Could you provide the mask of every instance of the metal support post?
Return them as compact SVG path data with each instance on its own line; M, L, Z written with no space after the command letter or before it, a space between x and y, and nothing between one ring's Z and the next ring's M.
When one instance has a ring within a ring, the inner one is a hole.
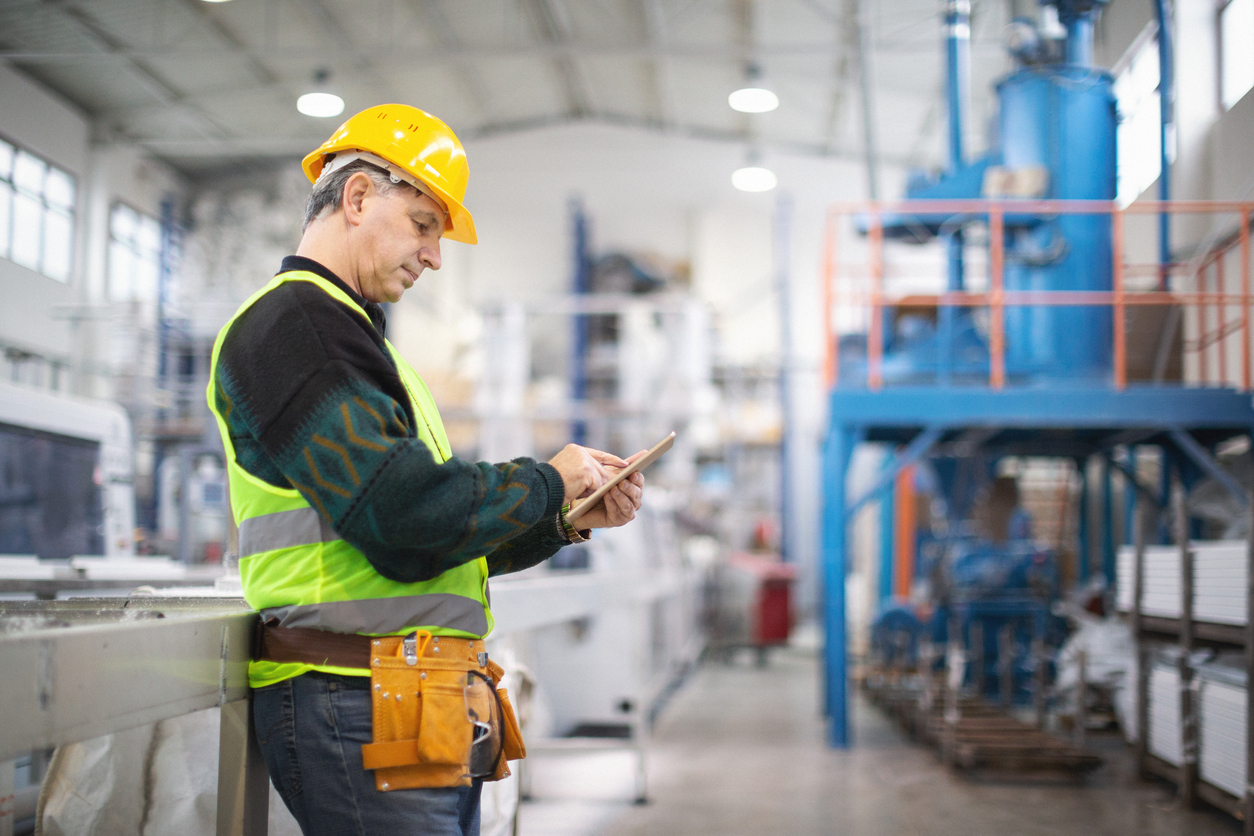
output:
M1083 648L1078 651L1077 657L1078 669L1078 677L1076 695L1076 708L1074 718L1073 740L1076 747L1085 748L1088 718L1087 691L1087 651Z
M1102 457L1102 468L1101 472L1102 486L1101 560L1101 570L1108 590L1114 588L1116 572L1115 567L1113 488L1111 454L1108 450Z
M0 836L13 836L16 798L15 787L15 761L0 761Z
M895 480L889 482L882 490L879 497L880 508L879 523L880 545L880 554L878 600L883 604L892 598L894 577L894 549L895 531L894 518ZM892 466L893 455L890 451L886 456L884 464L888 467Z
M1075 460L1081 483L1077 532L1077 583L1081 585L1088 582L1091 572L1090 547L1090 493L1087 466L1087 459L1081 458Z
M846 482L847 470L858 435L856 428L837 424L829 436L824 452L824 533L823 552L825 599L825 695L824 702L829 723L828 734L829 746L846 749L850 744L847 690L846 604L845 595L847 534L846 517Z
M1148 688L1150 673L1150 657L1143 633L1142 614L1144 591L1144 562L1149 515L1146 502L1137 505L1134 535L1135 552L1133 600L1131 619L1135 657L1137 661L1135 701L1137 736L1135 751L1137 771L1141 777L1147 777L1148 733Z
M947 765L952 764L955 756L955 746L957 727L961 719L959 703L965 669L962 646L961 622L957 614L950 616L946 657L945 699L942 730L942 761Z
M1031 645L1031 649L1033 668L1033 705L1036 725L1041 728L1045 727L1046 709L1046 663L1044 643L1043 637L1034 632Z
M1135 475L1137 471L1136 458L1136 449L1134 445L1128 445L1126 449L1124 467L1119 469L1124 473L1125 480L1124 499L1124 530L1122 540L1122 544L1130 544L1134 542L1135 538L1134 528L1136 524L1136 512L1138 501L1137 485L1134 479L1128 477L1129 474Z
M1181 577L1181 614L1179 640L1180 644L1179 674L1182 750L1180 793L1181 803L1187 810L1195 806L1198 774L1198 726L1191 658L1194 642L1194 563L1190 540L1184 487L1181 480L1176 482L1172 498L1176 538L1180 553Z
M1254 836L1254 784L1249 777L1250 765L1254 764L1254 721L1254 679L1254 616L1254 573L1254 493L1251 493L1247 505L1247 615L1245 631L1245 662L1247 677L1246 780L1243 802L1244 812L1244 836Z
M982 620L973 620L970 626L970 662L972 670L973 689L978 697L983 698L985 690L985 665L984 626Z
M270 779L254 734L250 697L225 703L221 706L217 817L217 836L267 836Z
M1015 645L1013 624L1008 620L1001 628L999 636L998 671L999 701L1002 708L1008 711L1013 707L1014 689L1014 657Z

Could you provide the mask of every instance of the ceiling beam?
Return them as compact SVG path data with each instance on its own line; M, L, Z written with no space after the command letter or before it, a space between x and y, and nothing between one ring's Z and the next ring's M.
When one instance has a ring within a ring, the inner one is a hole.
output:
M675 123L677 111L673 96L674 86L671 70L667 58L660 56L650 59L651 90L655 117L664 127ZM648 45L660 53L664 52L667 40L667 20L662 0L641 0Z
M224 137L230 133L224 126L202 111L185 103L183 93L175 89L141 59L131 57L127 52L124 44L84 10L65 2L55 2L46 7L53 10L97 51L96 55L108 56L112 61L122 61L144 90L165 108L176 108L190 115L198 125L197 129L202 135Z
M662 58L743 61L756 57L825 58L833 53L831 41L777 42L759 45L667 42L663 44L586 41L572 40L561 42L550 41L520 44L444 44L423 49L419 63L428 64L462 58L489 59L526 57L553 60L561 58L582 59L605 57L650 60ZM183 57L266 58L276 60L309 57L309 48L296 46L242 47L236 48L183 48L165 47L137 48L121 47L110 54L137 60ZM41 50L23 46L0 50L0 59L31 64L99 60L102 53L90 50ZM369 59L396 58L414 62L413 49L383 43L369 53L359 50L339 53L344 57ZM894 50L880 47L880 53L919 56L918 48ZM1000 49L990 44L989 51ZM529 4L545 0L529 0Z
M354 42L347 27L337 19L334 13L324 0L305 0L297 7L308 9L313 20L326 40L334 46L337 56L343 56L355 68L369 77L371 85L384 92L386 101L400 101L394 85L377 67L374 54L360 49Z
M589 92L589 86L581 68L577 65L575 56L564 52L556 52L550 57L565 99L567 115L575 117L591 115L594 111ZM544 42L553 47L560 47L572 41L572 30L568 12L562 0L526 0L526 4L535 27Z
M270 157L300 157L324 138L318 134L305 137L259 138L234 138L193 140L142 139L137 142L158 156L187 158ZM600 113L591 116L573 117L566 115L545 116L494 123L459 131L459 136L466 141L510 135L550 127L579 124L595 124L662 132L661 126L653 120L630 115ZM763 142L764 149L822 159L861 161L859 155L830 152L824 144L776 140ZM736 131L692 124L676 124L665 132L698 140L744 145L744 137ZM885 162L900 165L904 160L889 156Z
M455 56L451 61L457 68L468 95L484 119L489 121L493 118L494 110L489 89L475 63L474 57L468 53ZM445 14L437 0L410 0L411 4L418 12L434 32L439 43L457 50L466 50L466 45Z

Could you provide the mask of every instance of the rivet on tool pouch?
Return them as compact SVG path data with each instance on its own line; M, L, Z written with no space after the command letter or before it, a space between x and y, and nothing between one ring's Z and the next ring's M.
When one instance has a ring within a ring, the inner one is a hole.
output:
M371 642L371 668L373 707L373 743L362 746L363 766L375 772L376 788L382 791L412 788L469 785L473 776L495 781L510 774L506 762L526 755L508 695L497 687L502 671L482 650L481 641L448 638L439 656L435 656L437 641L428 631L418 631L405 637L379 637Z

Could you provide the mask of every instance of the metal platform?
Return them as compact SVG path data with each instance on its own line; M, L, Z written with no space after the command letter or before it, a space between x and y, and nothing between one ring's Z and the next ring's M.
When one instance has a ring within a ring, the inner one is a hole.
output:
M1131 385L1121 390L1103 385L1055 385L997 389L981 386L887 386L878 390L838 387L831 390L829 432L824 452L824 514L823 545L826 606L825 691L831 745L849 746L845 584L848 560L847 534L853 514L866 503L877 498L902 469L925 457L1046 456L1080 459L1108 453L1119 445L1160 445L1231 488L1231 479L1209 455L1216 445L1230 438L1254 432L1254 401L1249 393L1226 388L1199 388ZM858 497L849 496L846 477L854 448L867 441L904 446L868 489ZM1136 483L1139 496L1158 503L1158 490Z

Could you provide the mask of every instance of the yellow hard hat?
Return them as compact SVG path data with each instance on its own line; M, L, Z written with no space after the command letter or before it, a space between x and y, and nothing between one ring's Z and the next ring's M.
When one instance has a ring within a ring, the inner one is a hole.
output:
M473 218L463 205L468 179L468 166L464 148L452 130L440 119L416 107L398 104L385 104L366 109L349 118L317 149L304 158L302 166L311 182L317 182L329 155L345 156L356 151L358 158L377 157L394 176L408 181L443 205L446 212L445 238L470 244L478 243Z

